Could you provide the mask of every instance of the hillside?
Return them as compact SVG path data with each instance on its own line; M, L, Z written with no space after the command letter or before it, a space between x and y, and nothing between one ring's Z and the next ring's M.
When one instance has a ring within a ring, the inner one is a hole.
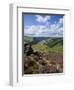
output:
M63 39L61 38L47 38L43 37L45 38L40 37L42 38L38 37L29 37L27 38L28 37L24 38L24 42L25 42L27 43L25 47L25 51L26 50L24 54L24 74L32 74L47 73L62 73L63 71ZM27 54L26 52L27 50Z

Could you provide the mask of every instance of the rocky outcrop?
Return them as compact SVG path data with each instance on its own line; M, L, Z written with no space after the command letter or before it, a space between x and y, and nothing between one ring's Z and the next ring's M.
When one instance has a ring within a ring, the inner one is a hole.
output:
M25 45L24 43L24 54L29 55L33 53L33 49L32 49L31 45L26 43Z

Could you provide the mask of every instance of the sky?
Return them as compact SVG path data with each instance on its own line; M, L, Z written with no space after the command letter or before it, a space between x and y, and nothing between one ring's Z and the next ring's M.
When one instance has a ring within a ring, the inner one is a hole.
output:
M50 15L36 14L24 14L24 18L23 16L24 22L24 36L37 37L63 37L63 17L64 19L63 15L54 15L48 14Z

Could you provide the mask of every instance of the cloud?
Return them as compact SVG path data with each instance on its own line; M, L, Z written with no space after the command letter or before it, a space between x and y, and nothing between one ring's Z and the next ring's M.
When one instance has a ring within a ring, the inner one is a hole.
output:
M61 17L58 22L51 24L49 25L51 26L43 25L34 25L25 27L24 31L24 35L27 36L39 37L43 37L41 36L46 37L63 37L63 27L60 27L62 23L63 25L63 19Z
M50 29L51 28L55 30L58 30L59 32L59 27L60 29L61 25L63 25L63 18L60 18L58 22L54 22L56 23L50 25Z
M60 18L59 21L60 24L64 23L63 22L63 18Z
M50 21L51 16L44 16L44 17L40 15L35 15L36 17L36 21L40 23L46 23L49 19Z

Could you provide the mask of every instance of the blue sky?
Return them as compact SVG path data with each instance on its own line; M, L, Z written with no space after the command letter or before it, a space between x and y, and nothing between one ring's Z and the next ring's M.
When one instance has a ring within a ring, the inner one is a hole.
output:
M24 14L24 36L29 36L40 37L44 36L45 37L63 37L63 15L41 15L37 14L39 15L35 14Z

